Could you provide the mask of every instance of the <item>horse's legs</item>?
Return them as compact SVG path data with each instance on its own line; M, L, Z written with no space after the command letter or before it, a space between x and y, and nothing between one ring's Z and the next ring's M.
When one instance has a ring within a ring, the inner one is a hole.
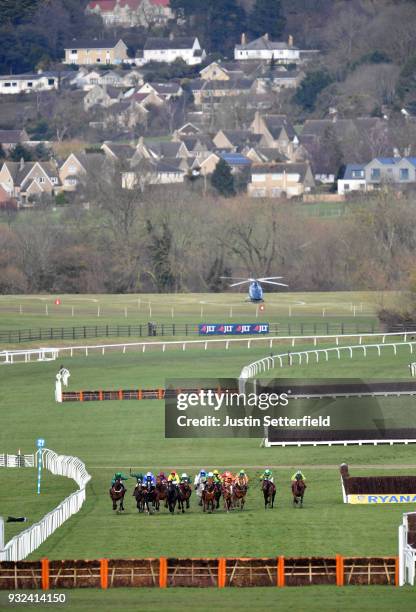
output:
M117 510L117 505L115 500L113 499L112 498L113 510Z
M274 505L274 501L276 493L275 491L274 491L271 497L271 506L273 509Z

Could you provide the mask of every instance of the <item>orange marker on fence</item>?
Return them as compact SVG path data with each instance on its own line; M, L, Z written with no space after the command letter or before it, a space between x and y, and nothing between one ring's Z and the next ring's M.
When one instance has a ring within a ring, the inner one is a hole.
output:
M80 391L79 394L79 401L82 402L84 398L83 395L83 391Z
M49 562L48 558L42 558L41 561L41 580L42 590L47 590L50 588L49 571Z
M285 561L284 556L279 556L278 558L277 573L277 586L280 587L284 587L285 585Z
M118 399L121 400L123 399L123 392L121 388L118 392Z
M336 585L339 586L344 586L344 560L343 556L339 555L336 555Z
M100 560L100 585L102 589L107 589L108 587L108 559L103 558L101 559Z
M395 559L395 586L400 586L399 583L399 559L398 555Z
M224 588L226 584L226 559L224 558L219 558L218 561L218 588Z
M159 587L162 588L166 588L167 586L167 558L163 557L160 557L159 562Z

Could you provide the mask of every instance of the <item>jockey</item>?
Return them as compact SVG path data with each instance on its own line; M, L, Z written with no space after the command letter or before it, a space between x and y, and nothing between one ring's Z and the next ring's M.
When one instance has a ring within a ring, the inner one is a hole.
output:
M215 484L222 484L222 479L219 473L219 470L215 469L213 471L213 479Z
M196 492L196 495L200 498L199 505L202 505L202 493L204 489L206 481L206 471L202 469L201 469L199 473L195 476L194 483L194 488Z
M237 475L236 474L235 482L241 486L248 486L248 477L246 474L244 469L241 469Z
M167 482L172 482L176 485L178 485L180 483L180 479L178 474L177 474L176 470L172 470L167 479L169 481Z
M150 486L150 488L152 488L156 486L156 479L154 475L151 471L148 471L145 476L143 482L146 486Z
M161 482L163 482L167 481L167 478L164 472L162 470L157 476L158 480L159 478Z
M128 477L123 475L122 473L115 473L113 479L112 477L111 486L112 488L115 484L118 479L121 483L124 488L124 485L122 481L128 479Z
M272 476L272 471L268 468L266 468L260 478L260 480L267 480L273 483L274 481L273 474Z
M291 480L292 482L301 480L305 481L306 479L301 470L299 469L292 475Z
M182 473L180 480L180 483L183 484L189 484L191 483L191 479L190 478L186 473Z
M207 473L207 481L210 480L213 482L214 482L214 473L210 471L210 472Z
M232 483L233 479L234 479L233 475L230 471L226 470L221 476L222 482Z
M137 484L138 484L143 482L143 478L144 478L142 473L131 473L131 476L137 479Z

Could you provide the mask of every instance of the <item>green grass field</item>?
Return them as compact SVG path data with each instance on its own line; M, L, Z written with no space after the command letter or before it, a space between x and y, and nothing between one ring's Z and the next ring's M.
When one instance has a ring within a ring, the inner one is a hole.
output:
M121 611L126 612L152 612L158 608L165 608L172 612L179 612L190 608L197 609L201 612L228 611L234 607L244 611L273 610L295 612L306 610L313 612L321 612L325 610L332 612L359 612L371 610L385 612L407 612L414 608L414 589L407 587L396 589L391 587L377 586L335 588L331 586L312 586L308 587L278 589L270 588L224 589L226 590L186 588L169 589L165 590L141 588L140 590L120 588L103 592L92 589L66 590L67 603L60 605L36 605L36 609L69 609L73 612L86 612L99 610L105 612ZM0 592L0 606L2 610L23 608L20 604L8 605L6 593Z
M397 555L397 530L403 512L413 510L412 505L372 506L349 506L342 503L338 464L347 461L355 475L416 473L413 446L262 448L258 439L164 439L164 402L154 401L70 403L59 405L54 402L54 381L58 362L7 365L0 369L0 403L1 409L0 452L32 452L37 437L44 437L48 447L59 453L76 455L84 461L92 477L83 509L50 537L31 557L72 558L167 556L207 556L346 555ZM202 467L247 468L251 483L245 511L204 515L191 497L191 512L173 517L163 509L158 517L137 514L131 497L132 481L127 481L128 492L125 515L113 515L108 492L110 480L116 470L130 469L176 469L193 474ZM63 360L71 372L70 389L162 387L168 377L236 377L244 365L271 353L264 347L245 348L233 344L228 351L219 348L138 352L95 354ZM259 609L280 605L290 610L321 609L330 599L330 610L405 609L413 590L395 590L377 589L357 588L334 590L310 588L280 591L250 590L248 595L238 595L238 606ZM387 351L380 355L331 357L329 362L276 370L277 376L392 378L408 378L409 349L403 347L396 356ZM49 494L49 487L58 497L69 494L60 482L45 481L45 494L27 496L25 484L14 488L6 503L1 495L0 514L26 514L33 521L48 511L55 500ZM175 609L184 606L186 597L203 610L209 596L194 590L181 591L171 595L142 590L140 610L162 604ZM278 489L276 509L264 511L256 480L265 465L274 468ZM292 509L290 497L290 475L297 466L304 470L309 484L303 510ZM103 608L116 600L116 593L70 592L73 609L87 609L98 602ZM341 319L340 303L359 302L359 296L313 294L311 304L338 304ZM117 589L123 610L137 609L133 593ZM30 326L30 315L14 314L3 327ZM231 591L222 598L216 594L210 606L220 607L234 600ZM20 482L22 471L6 470L7 478ZM374 313L377 296L368 296L368 314ZM32 482L34 470L25 470L23 479ZM283 352L289 347L283 344L272 351ZM198 305L200 296L194 297L193 306ZM77 485L69 480L69 491ZM217 297L226 304L226 295ZM61 325L70 324L67 317Z

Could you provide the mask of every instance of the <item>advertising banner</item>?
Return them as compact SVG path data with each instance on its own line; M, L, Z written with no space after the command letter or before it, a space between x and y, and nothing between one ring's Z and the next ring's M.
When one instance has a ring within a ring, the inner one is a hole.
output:
M267 334L269 333L269 323L213 323L215 324L202 323L198 325L199 335L244 335Z

